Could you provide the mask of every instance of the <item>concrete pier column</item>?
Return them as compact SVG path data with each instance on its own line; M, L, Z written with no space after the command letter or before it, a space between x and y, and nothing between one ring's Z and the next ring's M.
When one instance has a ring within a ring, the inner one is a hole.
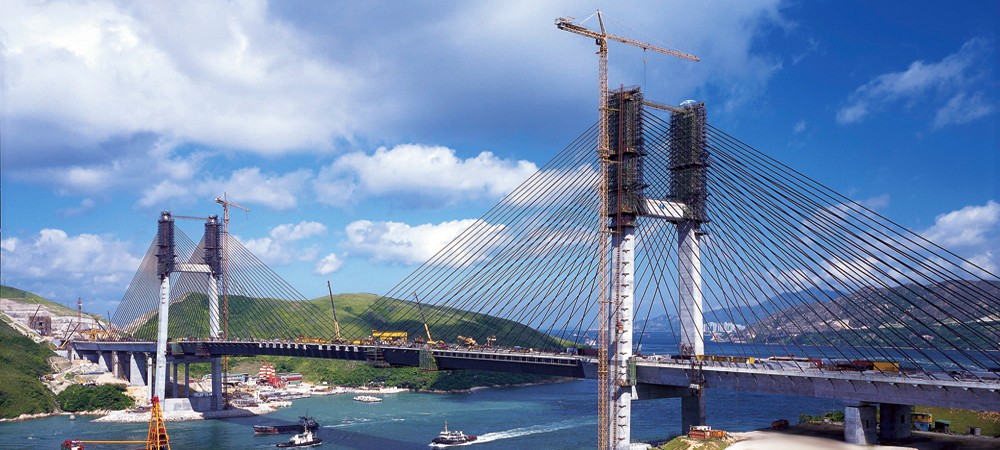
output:
M896 440L910 437L912 425L911 418L912 405L905 405L881 403L879 409L879 431L878 435L880 438Z
M144 369L147 365L142 353L131 353L129 360L129 382L130 386L144 386L148 385L148 379L145 378Z
M704 327L702 297L702 280L700 258L700 235L699 223L691 221L677 223L678 243L678 279L679 296L678 301L680 333L679 353L683 355L704 355Z
M876 408L864 402L845 402L845 441L850 444L865 445L871 445L876 443Z
M156 355L156 375L154 395L164 400L166 393L166 383L167 374L166 359L169 305L170 287L170 282L169 275L161 277L160 300L158 313L158 329Z
M190 380L189 363L185 363L185 372L184 370L185 376L185 394L184 396L189 398L190 396Z
M688 433L690 426L706 425L706 402L704 396L685 395L681 397L681 431L684 435Z
M178 398L178 363L173 363L172 386L172 398Z
M111 351L111 364L112 368L111 372L113 376L117 379L122 378L122 373L120 367L120 355L118 351Z
M151 360L149 353L145 353L146 366L147 378L148 396L150 400L155 394L155 381L153 371L155 365L155 361Z
M222 396L223 392L222 385L222 371L221 358L212 358L211 366L212 376L212 388L213 408L216 410L222 410L224 406Z

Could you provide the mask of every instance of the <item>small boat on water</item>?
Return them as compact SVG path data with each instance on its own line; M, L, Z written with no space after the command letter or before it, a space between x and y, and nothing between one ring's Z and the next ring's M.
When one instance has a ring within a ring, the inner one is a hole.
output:
M313 417L299 416L299 424L275 425L255 425L253 426L255 434L276 434L295 433L305 428L308 431L315 431L320 427Z
M306 429L304 428L304 433L297 434L290 438L288 442L276 444L276 446L281 448L296 447L308 447L320 445L322 444L322 439L316 437L311 430Z
M373 396L363 395L359 395L361 396L355 396L352 400L368 403L375 403L382 402L382 398Z
M478 436L470 435L465 435L461 430L457 431L449 431L446 420L444 431L440 432L439 436L432 439L432 444L445 445L453 445L469 443L476 440Z

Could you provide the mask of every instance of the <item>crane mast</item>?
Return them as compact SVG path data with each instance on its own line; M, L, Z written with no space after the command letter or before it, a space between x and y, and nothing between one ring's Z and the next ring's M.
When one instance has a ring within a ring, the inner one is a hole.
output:
M598 46L599 78L598 162L601 180L598 217L601 224L598 235L599 257L598 290L599 323L598 344L598 437L600 450L628 449L630 445L630 425L632 393L627 382L628 361L632 356L631 339L631 316L626 320L620 320L622 314L631 315L631 285L625 293L616 284L630 284L630 278L623 268L635 262L632 248L634 240L632 228L623 229L619 221L614 230L605 219L610 213L609 202L608 172L611 166L608 124L610 111L608 107L608 44L609 40L693 61L701 61L696 56L607 33L601 11L596 10L601 32L590 30L566 17L557 18L554 24L561 30L594 39ZM615 281L616 285L613 290L609 274L608 253L614 253ZM609 249L609 240L605 235L614 233L614 249ZM610 324L613 318L618 324L612 329ZM661 107L658 103L648 106ZM609 355L609 349L613 349L613 355Z

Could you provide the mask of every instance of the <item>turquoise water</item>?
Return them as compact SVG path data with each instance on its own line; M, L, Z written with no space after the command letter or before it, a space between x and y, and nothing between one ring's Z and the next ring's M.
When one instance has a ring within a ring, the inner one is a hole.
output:
M440 395L408 393L385 395L382 403L369 404L353 401L353 394L336 395L296 400L294 406L263 417L171 423L167 425L174 450L219 449L270 449L289 436L253 436L252 424L294 422L299 415L314 415L322 427L318 433L325 443L318 449L430 449L429 444L448 420L450 428L480 436L479 442L470 446L479 449L569 449L592 448L596 445L596 383L591 379L549 385L481 390L471 394ZM773 419L784 418L795 424L800 413L814 414L841 408L843 404L834 400L710 390L707 394L707 418L712 427L734 431L743 431L768 426ZM0 424L0 449L58 449L61 442L67 439L135 440L144 438L147 424L113 424L91 423L92 417L82 416L73 421L62 416L36 420ZM679 430L679 399L661 399L634 403L633 438L641 440L665 438ZM124 445L102 444L87 448L108 449L132 448Z

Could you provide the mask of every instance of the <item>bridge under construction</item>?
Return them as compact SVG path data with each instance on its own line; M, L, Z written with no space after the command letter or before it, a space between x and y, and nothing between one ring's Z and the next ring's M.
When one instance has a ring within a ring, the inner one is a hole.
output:
M606 88L607 35L602 26L596 40L601 49L601 113L598 121L460 235L364 311L338 322L336 305L306 299L236 241L214 215L206 218L204 235L196 244L177 227L170 212L160 214L157 234L113 318L115 338L74 344L77 355L98 361L135 384L145 385L171 409L168 378L177 386L179 364L213 363L213 407L222 407L223 358L231 356L290 356L365 361L382 366L417 366L427 370L477 369L598 379L599 446L606 449L630 447L631 401L679 396L683 428L705 424L705 389L723 389L844 399L847 442L874 443L877 435L894 440L909 435L910 404L1000 412L1000 283L995 275L813 180L709 124L706 104L689 100L675 106L647 100L638 87ZM669 355L638 355L645 324L664 312L678 347ZM706 354L705 335L728 341L724 354ZM560 28L590 37L579 25L562 18ZM723 331L706 329L706 320L735 325Z

